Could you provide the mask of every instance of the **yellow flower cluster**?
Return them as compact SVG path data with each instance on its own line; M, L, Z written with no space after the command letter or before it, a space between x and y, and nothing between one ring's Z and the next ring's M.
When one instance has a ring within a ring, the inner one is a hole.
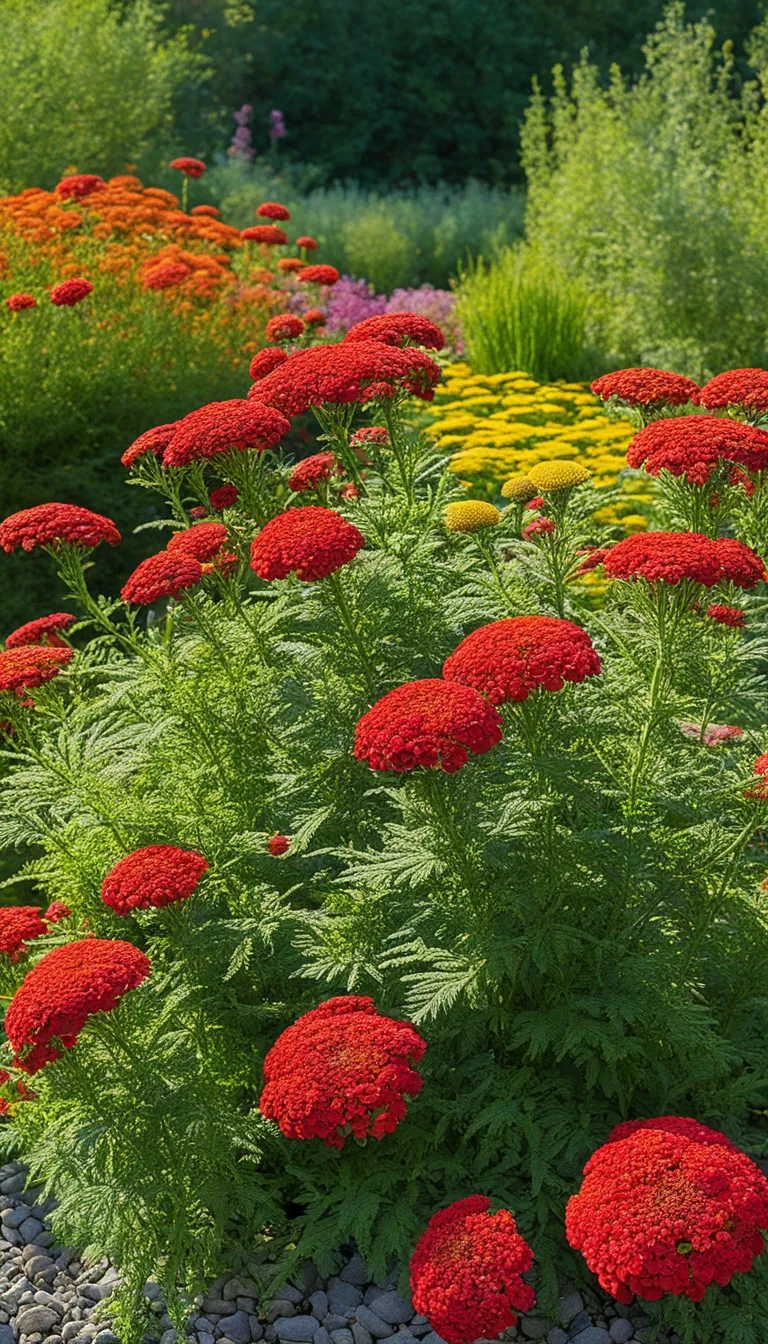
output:
M515 473L528 473L538 464L569 459L582 463L597 487L615 485L618 473L626 464L625 452L636 430L626 421L612 421L602 405L583 383L540 384L522 371L489 375L476 375L466 363L450 364L427 411L440 448L451 453L451 468L477 492L495 499L503 482ZM599 522L619 524L627 531L640 531L648 525L637 505L650 502L649 487L643 481L629 480L624 486L622 500L599 511Z
M501 516L496 507L487 501L471 499L449 503L445 510L445 524L448 531L468 533L479 531L490 526L496 526L500 522Z

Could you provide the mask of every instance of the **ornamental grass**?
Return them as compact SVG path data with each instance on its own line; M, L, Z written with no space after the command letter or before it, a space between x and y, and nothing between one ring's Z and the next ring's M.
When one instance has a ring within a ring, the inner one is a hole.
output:
M768 1184L757 1163L768 1150L766 831L768 827L768 727L765 640L768 475L755 405L694 408L652 370L652 399L620 408L633 422L613 421L585 388L537 385L515 373L473 389L482 407L527 398L526 449L507 457L492 498L466 490L424 410L443 412L438 338L421 323L390 318L347 342L262 351L233 394L142 429L112 460L113 476L154 494L153 553L136 564L111 517L78 504L43 501L0 522L0 562L51 565L62 581L62 610L31 608L0 650L0 847L24 857L6 891L21 903L0 911L0 975L6 1039L0 1047L2 1135L60 1202L53 1218L60 1242L116 1261L123 1283L110 1311L123 1344L140 1344L147 1325L146 1279L157 1280L179 1335L190 1303L233 1254L270 1291L312 1257L329 1266L352 1239L379 1282L398 1266L418 1308L446 1344L472 1344L516 1325L532 1338L528 1311L555 1312L557 1273L600 1287L690 1344L730 1339L759 1344L768 1306ZM601 517L617 462L653 497L640 531ZM613 438L611 451L531 435L537 419L573 434L582 411ZM313 415L319 449L298 463L289 449L295 415ZM110 556L121 566L117 597L95 598L93 576ZM471 376L456 365L444 374L452 398ZM111 188L96 185L65 200L103 202ZM603 585L597 606L583 576Z

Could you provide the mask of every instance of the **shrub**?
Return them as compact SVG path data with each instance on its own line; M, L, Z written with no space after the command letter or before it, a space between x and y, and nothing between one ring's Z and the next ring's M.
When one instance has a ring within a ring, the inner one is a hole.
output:
M682 478L659 484L687 514L675 531L654 532L611 546L592 521L601 492L565 466L533 472L541 490L537 527L524 524L517 499L502 514L480 500L455 524L461 491L426 438L407 427L408 395L395 380L428 398L437 366L422 352L367 342L292 353L244 405L275 412L313 398L325 445L353 486L342 505L286 509L290 468L279 450L242 435L242 416L214 406L203 420L219 427L203 440L198 412L158 452L197 443L182 465L164 466L151 447L135 458L132 479L155 485L173 535L151 565L170 598L134 595L144 608L96 602L86 586L98 537L113 538L104 520L48 510L4 523L0 539L10 549L25 540L53 557L84 621L69 659L67 647L16 647L0 708L10 766L2 791L1 843L35 849L19 879L72 911L1 964L14 1004L9 1010L11 1139L58 1195L57 1234L65 1242L113 1256L127 1276L119 1307L125 1344L141 1338L141 1288L149 1273L160 1275L179 1329L188 1296L217 1271L225 1242L276 1282L310 1254L328 1268L338 1245L353 1236L377 1274L395 1257L404 1265L436 1210L473 1195L472 1210L486 1210L488 1190L510 1209L486 1219L476 1242L480 1297L483 1255L504 1257L521 1236L534 1252L539 1297L550 1295L564 1251L562 1219L585 1159L625 1120L681 1113L676 1128L693 1139L705 1132L686 1116L727 1128L732 1142L764 1147L767 948L758 839L768 821L764 646L758 637L764 561L732 534L751 529L754 546L767 548L763 472L732 484L726 438L708 485L720 495L705 536L690 533L696 487ZM65 1021L55 982L41 969L81 955L83 933L143 970L107 1002L81 1003ZM733 1285L708 1290L702 1305L675 1302L677 1329L705 1341L713 1313L737 1318L747 1344L761 1337L737 1314L740 1294L765 1307L765 1276L742 1272L762 1244L757 1206L749 1217L749 1254L732 1259ZM579 583L586 543L607 543L585 563L603 562L612 578L604 608L592 613ZM189 505L208 498L209 472L236 489L215 524L189 530ZM523 1307L532 1299L514 1277L529 1263L521 1242L506 1265ZM43 1045L32 1098L21 1100L28 1051ZM146 873L161 863L161 897L147 897ZM331 1059L342 1095L319 1087ZM111 898L116 872L139 898ZM706 615L714 607L743 613L743 622Z

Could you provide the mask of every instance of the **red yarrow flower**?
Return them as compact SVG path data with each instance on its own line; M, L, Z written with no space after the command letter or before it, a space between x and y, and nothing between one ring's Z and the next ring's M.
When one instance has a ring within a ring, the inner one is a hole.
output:
M722 1133L709 1127L690 1117L672 1116L664 1116L640 1120L627 1120L614 1127L609 1136L608 1142L620 1141L641 1130L653 1129L671 1133L699 1143L723 1147L733 1152L740 1152L737 1146Z
M32 1075L73 1046L90 1016L114 1009L128 991L139 986L150 972L150 961L142 951L126 941L88 938L58 947L47 953L27 975L13 998L5 1017L5 1030L15 1052L14 1065Z
M326 403L342 404L362 402L384 383L390 396L399 388L428 401L441 375L440 367L422 351L412 348L402 350L372 341L317 346L297 351L280 367L251 387L248 398L277 408L290 417Z
M579 576L590 572L602 565L609 548L585 548L585 550L581 550L577 553L585 556L574 573Z
M768 754L763 754L754 762L753 772L758 778L760 782L753 787L749 789L744 790L744 797L749 800L762 801L768 799Z
M277 264L280 271L286 273L298 272L306 267L306 262L302 259L294 257L285 257L279 259Z
M320 1137L328 1147L343 1149L347 1137L380 1139L393 1131L406 1114L406 1096L415 1097L422 1087L422 1077L412 1068L422 1057L427 1044L409 1023L381 1016L368 996L334 997L302 1016L282 1033L264 1059L265 1086L260 1099L260 1109L265 1118L276 1121L285 1137L306 1140Z
M218 555L227 540L227 530L224 524L217 522L204 522L175 533L170 539L167 546L167 552L171 554L181 554L191 556L203 564Z
M203 216L207 216L216 219L220 218L221 211L216 207L209 204L202 204L193 207L190 211L190 215L194 217Z
M195 158L182 156L170 161L169 166L170 167L181 172L186 176L195 179L199 178L206 171L206 167L205 163Z
M591 391L604 400L614 397L631 405L647 406L680 405L690 401L696 404L700 390L694 381L684 376L653 368L637 367L615 371L592 381Z
M93 548L103 541L116 546L121 540L121 536L111 519L97 514L83 507L68 504L46 503L12 514L0 524L0 546L8 554L20 547L27 552L42 547L56 547L62 542L85 549Z
M263 379L281 365L287 362L290 357L286 351L280 348L266 348L256 353L251 362L249 372L251 378L254 382Z
M382 446L389 443L389 433L387 428L383 426L371 426L358 429L352 436L350 440L350 445L356 448L363 447L369 443L374 443Z
M639 432L632 441L627 453L627 463L634 468L643 467L651 476L658 476L662 469L675 476L683 476L691 484L704 485L723 459L752 471L758 471L768 467L768 432L741 422L712 416L692 415L655 421Z
M413 1304L416 1311L427 1318L434 1331L450 1344L469 1344L481 1337L492 1339L517 1323L516 1311L528 1311L536 1304L533 1289L520 1278L533 1264L533 1251L519 1233L513 1215L505 1209L490 1214L490 1198L474 1195L455 1202L432 1216L426 1230L418 1241L410 1263L410 1275Z
M281 856L288 851L290 844L289 838L279 834L275 834L269 841L267 846L269 853L273 856Z
M57 612L26 623L9 634L5 642L7 649L32 645L47 645L55 647L68 647L65 642L58 637L60 632L66 629L77 620L73 614Z
M706 616L720 624L734 628L744 628L746 621L745 612L741 609L721 604L710 604L707 608Z
M121 464L129 468L139 458L147 454L151 454L158 457L164 452L175 432L179 422L177 421L151 428L140 435L121 456Z
M332 286L336 284L340 277L338 270L333 266L325 264L315 264L306 267L298 273L297 279L304 283L312 283L324 286Z
M63 199L70 198L80 200L105 189L106 184L100 176L93 174L76 174L62 178L55 188L57 194Z
M283 415L272 406L244 399L232 399L208 404L181 419L164 452L163 464L167 466L185 466L194 461L209 460L232 449L243 451L249 449L260 452L274 447L282 436L289 431L290 425Z
M138 909L161 908L187 900L195 891L201 878L209 869L208 861L199 852L165 845L143 847L127 855L110 870L102 884L102 901L122 917Z
M312 237L307 235L303 235L296 238L296 245L300 248L306 250L317 250L317 241Z
M544 497L540 495L536 495L529 500L525 501L524 505L524 509L528 511L536 511L544 507L545 503Z
M266 246L286 245L288 241L287 236L283 230L273 225L258 225L249 227L241 231L240 236L243 241L253 241Z
M264 202L257 207L255 211L256 216L268 219L286 221L291 218L290 213L286 207L279 203L273 202Z
M522 537L528 540L537 535L549 535L555 532L556 526L554 521L545 517L537 517L523 528L521 533Z
M441 329L434 323L422 315L407 312L378 315L362 320L351 327L344 338L348 343L363 340L375 340L391 346L404 347L410 343L434 350L444 349L446 339Z
M764 1245L760 1230L768 1227L768 1181L756 1165L744 1154L710 1137L672 1130L665 1116L657 1129L649 1121L624 1138L613 1137L587 1163L581 1190L569 1200L566 1212L566 1235L571 1246L581 1252L603 1288L623 1303L630 1304L635 1294L653 1302L666 1293L701 1301L710 1282L725 1287L736 1272L747 1272Z
M471 633L447 659L442 670L445 680L473 687L487 696L494 705L510 701L524 701L537 687L552 692L561 690L566 682L578 683L601 672L600 660L586 631L569 620L545 616L522 616L494 622Z
M287 313L276 315L267 322L265 332L267 340L274 343L296 339L306 329L304 321L296 315Z
M165 550L142 561L126 582L121 591L124 600L135 605L149 605L162 598L171 597L178 599L182 592L200 582L203 576L202 566L197 559L180 551L175 553Z
M753 589L765 576L764 562L750 548L735 539L727 538L712 539L700 534L688 532L680 533L650 532L630 536L608 549L603 559L604 571L611 579L659 581L675 585L688 578L709 588L722 581L729 581L743 589Z
M146 273L143 280L143 290L159 291L176 287L192 275L192 268L181 262L164 262L152 267Z
M251 567L260 578L269 581L284 578L293 572L301 581L312 582L328 576L353 559L366 542L362 533L335 511L317 505L290 509L269 521L256 536L251 547Z
M216 511L220 511L235 504L239 497L239 491L236 486L229 484L225 484L212 491L209 496L210 506Z
M93 283L83 277L76 277L62 282L51 289L49 295L50 301L57 306L75 306L87 297L94 289Z
M37 301L33 295L24 292L20 292L10 296L4 301L9 310L15 312L38 307Z
M0 651L0 692L9 691L19 695L28 690L34 689L56 677L64 666L72 659L73 651L69 646L53 647L49 645L26 645Z
M701 388L700 403L708 409L718 409L734 405L755 411L768 411L768 371L758 368L745 368L727 371L712 378Z
M43 917L48 924L58 924L71 915L71 910L64 902L58 901L54 901L47 908Z
M28 943L49 932L38 907L18 906L0 908L0 954L6 955L13 964L26 952Z
M325 323L326 319L326 315L320 308L308 308L303 314L304 321L307 325L317 327Z
M479 755L484 754L501 740L502 726L498 711L473 687L436 679L425 679L404 684L389 692L361 717L356 728L354 753L358 760L366 760L374 771L406 772L418 766L454 773L465 765L470 751Z
M743 730L740 726L711 724L702 730L701 726L694 723L679 723L681 733L686 737L696 740L708 747L714 747L743 736Z
M297 464L288 480L289 489L297 493L316 489L319 484L326 481L339 470L334 454L330 452L321 452L304 459Z
M35 1094L29 1090L22 1081L17 1081L16 1088L19 1100L29 1100L34 1099ZM11 1110L12 1102L0 1096L0 1115L9 1114ZM0 1087L7 1085L11 1080L11 1075L6 1069L0 1069Z

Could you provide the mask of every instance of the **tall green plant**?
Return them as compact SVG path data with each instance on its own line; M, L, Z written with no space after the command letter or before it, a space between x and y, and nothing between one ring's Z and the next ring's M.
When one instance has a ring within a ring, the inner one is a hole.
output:
M457 310L469 361L478 373L491 374L519 368L542 382L558 379L576 379L585 376L588 307L587 296L578 282L553 269L525 248L506 248L495 260L470 262L460 270Z

